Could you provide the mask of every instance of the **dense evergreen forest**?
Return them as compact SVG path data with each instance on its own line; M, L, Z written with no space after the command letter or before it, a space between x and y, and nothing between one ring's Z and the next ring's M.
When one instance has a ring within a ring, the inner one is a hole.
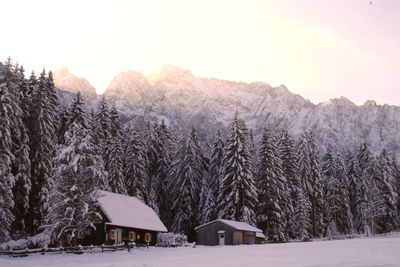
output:
M0 242L37 235L46 226L51 229L52 242L68 244L81 232L93 227L99 215L96 208L97 189L135 196L154 209L171 232L186 233L191 240L195 239L194 227L217 218L236 220L256 225L264 230L269 242L280 242L354 233L371 234L389 232L400 227L400 168L395 157L383 149L379 155L372 154L366 142L344 155L336 153L333 145L324 155L320 156L313 131L305 132L298 141L292 138L286 129L265 129L260 140L254 140L252 132L238 114L232 121L227 137L217 131L213 144L199 142L195 126L186 132L174 132L163 123L157 124L150 122L143 128L135 128L122 124L117 110L103 97L95 111L86 111L83 97L79 92L70 106L59 105L51 72L42 72L38 77L33 73L26 79L23 67L8 60L0 65L0 226Z

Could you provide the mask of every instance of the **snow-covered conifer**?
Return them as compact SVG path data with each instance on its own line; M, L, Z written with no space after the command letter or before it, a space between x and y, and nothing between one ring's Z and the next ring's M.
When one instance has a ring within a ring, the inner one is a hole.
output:
M47 222L51 224L55 240L61 244L76 245L78 235L88 230L95 229L95 223L101 220L101 216L97 211L98 188L103 182L105 174L103 167L101 156L97 155L90 134L90 123L87 115L84 109L82 96L78 93L72 106L65 134L65 144L61 145L57 153L58 171L58 175L51 196L51 200L52 206L47 217Z
M378 160L379 164L379 174L377 177L379 185L380 183L381 192L384 203L384 213L379 220L380 231L387 232L395 230L399 225L399 221L398 200L399 196L398 194L395 174L391 166L390 158L386 150L383 150Z
M12 224L15 218L13 214L14 202L12 189L15 183L15 178L11 171L11 166L14 156L12 153L12 142L11 131L12 123L10 119L13 113L12 106L12 97L5 81L6 77L6 67L0 62L0 225L1 223L0 232L0 242L8 241L11 237L11 230Z
M323 232L325 236L330 236L338 234L338 227L341 223L340 210L341 212L341 201L339 192L340 190L340 182L337 176L337 171L336 160L332 152L331 148L328 149L324 156L323 156L321 169L322 173L322 178L324 190L325 199L324 204L324 220L325 228Z
M341 154L337 154L336 159L336 176L339 182L339 192L340 206L340 210L338 218L339 218L337 226L339 233L346 234L352 234L354 229L353 220L353 215L351 209L351 202L350 198L351 186L351 177L347 176L347 171L343 156Z
M128 128L125 135L126 137L126 142L124 154L124 173L126 181L128 195L134 196L144 201L147 194L147 185L148 181L147 166L147 157L142 138L141 134L137 130L132 128Z
M315 137L312 131L308 133L307 139L310 164L310 173L309 182L312 190L308 192L310 200L311 206L311 221L313 229L313 236L320 236L323 232L324 225L323 222L323 191L321 179L321 174L319 158L319 152L318 147L315 141Z
M216 201L218 198L222 169L222 162L224 155L224 149L225 145L223 139L222 139L220 130L218 130L213 146L211 154L209 172L210 182L209 188L213 196L215 206L214 206L210 216L210 220L213 220L217 218L217 212Z
M58 101L51 73L51 71L47 78L44 69L39 78L37 89L33 92L32 109L32 114L31 118L33 123L30 135L31 161L31 168L32 190L30 196L30 205L29 224L31 233L35 233L37 229L43 222L43 220L47 213L49 208L49 195L53 183L54 159L57 142L57 130L58 126L57 122L58 106Z
M287 223L287 202L290 197L289 193L286 189L287 182L282 169L282 163L276 141L271 131L265 130L262 137L260 151L260 165L258 173L258 190L259 194L257 212L257 223L260 228L264 230L269 240L273 242L280 242L285 241L289 238L286 231Z
M220 218L243 221L251 224L255 224L255 208L257 200L257 191L251 167L248 143L247 128L244 122L236 118L235 118L232 125L228 138L226 142L225 151L222 166L222 171L220 185L220 190L217 201L219 214L218 217Z
M175 153L174 160L170 169L168 189L170 191L172 199L172 207L174 214L173 224L171 230L174 232L182 232L193 238L194 233L194 228L197 224L199 201L199 195L201 183L206 169L206 163L197 136L196 132L193 128L190 136L184 139Z

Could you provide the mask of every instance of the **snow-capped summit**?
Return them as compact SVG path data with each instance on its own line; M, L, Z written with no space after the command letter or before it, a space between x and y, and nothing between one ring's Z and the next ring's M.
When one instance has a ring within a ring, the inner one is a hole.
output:
M75 75L71 74L68 68L65 66L53 72L54 83L59 89L73 93L81 92L84 95L93 100L97 97L96 89L84 78L73 76Z

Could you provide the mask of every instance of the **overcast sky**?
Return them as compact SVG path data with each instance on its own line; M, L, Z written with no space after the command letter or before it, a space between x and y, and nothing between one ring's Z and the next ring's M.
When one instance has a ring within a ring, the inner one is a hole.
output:
M233 1L204 0L200 1L179 0L128 0L98 1L72 0L60 1L44 0L26 1L13 0L1 2L0 25L0 57L2 61L9 56L21 63L29 70L34 69L38 72L44 67L54 70L66 65L73 74L87 78L101 93L117 73L131 69L147 74L166 64L173 64L189 70L198 76L240 81L264 81L274 86L284 84L292 91L316 103L335 97L344 96L361 105L366 99L374 99L380 104L400 104L400 1L394 0L331 0L318 1L310 0L265 1L257 0Z

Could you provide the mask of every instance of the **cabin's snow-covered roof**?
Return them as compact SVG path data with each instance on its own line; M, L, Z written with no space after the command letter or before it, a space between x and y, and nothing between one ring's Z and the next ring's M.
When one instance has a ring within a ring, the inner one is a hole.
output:
M98 201L100 208L109 221L107 224L118 226L135 228L161 232L167 232L167 229L154 211L154 210L135 197L128 196L109 192L101 190L99 190L99 196Z
M242 222L235 221L222 219L219 219L212 221L199 226L195 228L195 230L199 230L198 229L215 222L218 221L223 223L237 230L244 231L260 233L262 233L262 230L259 229L246 223Z

